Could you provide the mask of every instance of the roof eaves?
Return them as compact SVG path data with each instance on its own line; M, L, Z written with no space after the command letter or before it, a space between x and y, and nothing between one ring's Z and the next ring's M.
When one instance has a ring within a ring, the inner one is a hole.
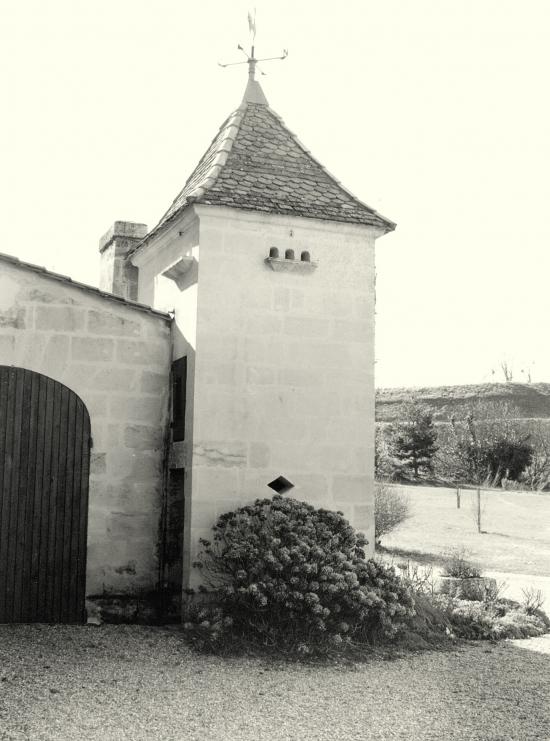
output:
M87 292L106 299L111 300L137 310L157 316L169 321L173 318L171 314L157 310L143 303L132 301L89 285L74 280L68 276L56 273L48 270L44 267L23 261L15 257L4 253L0 253L0 261L28 270Z
M167 218L164 221L160 221L141 241L127 253L127 259L131 258L136 252L150 240L153 236L157 236L166 230L179 215L183 213L188 206L194 204L195 199L191 198L187 198L183 204Z
M212 208L234 209L240 211L246 211L252 213L264 213L278 216L289 217L293 217L338 223L356 226L368 226L378 228L382 228L378 220L382 218L369 208L373 216L373 223L358 220L351 220L348 214L343 214L340 218L333 215L324 215L320 213L314 214L302 212L291 212L288 210L274 210L271 206L249 205L243 205L236 203L229 204L209 203L201 204L202 205ZM386 226L387 218L384 222L385 233L394 231ZM392 227L395 228L396 224Z

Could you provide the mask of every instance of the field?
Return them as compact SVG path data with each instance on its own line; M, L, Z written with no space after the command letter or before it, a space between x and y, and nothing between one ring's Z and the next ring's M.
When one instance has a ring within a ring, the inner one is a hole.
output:
M451 547L462 546L488 571L550 577L550 494L518 492L483 491L481 496L482 506L481 524L483 532L477 533L475 491L461 489L461 508L457 509L456 489L407 486L394 487L409 496L413 516L393 533L382 538L382 545L398 557L419 556L418 560L440 563L442 552Z

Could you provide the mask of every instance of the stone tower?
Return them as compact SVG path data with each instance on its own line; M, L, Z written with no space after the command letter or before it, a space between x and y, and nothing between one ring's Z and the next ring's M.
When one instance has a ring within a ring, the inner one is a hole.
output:
M342 511L373 545L374 371L374 241L396 226L356 198L319 164L270 107L252 70L241 106L225 121L206 153L160 222L134 247L127 258L138 271L138 301L163 310L174 310L172 440L169 467L171 496L186 495L183 534L183 586L193 585L197 578L192 567L199 537L207 537L217 515L278 490L317 505Z

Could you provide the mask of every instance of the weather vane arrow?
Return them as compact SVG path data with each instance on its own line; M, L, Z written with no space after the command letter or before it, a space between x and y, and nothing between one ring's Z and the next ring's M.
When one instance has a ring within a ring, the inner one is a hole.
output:
M218 63L219 66L225 68L231 66L235 66L244 64L248 64L249 70L249 79L254 81L256 67L259 62L262 62L276 60L284 60L288 55L288 50L284 48L282 56L276 56L258 59L255 56L256 19L256 11L254 8L254 15L250 11L248 14L248 23L251 36L251 51L249 55L247 53L241 44L238 44L238 50L242 51L246 57L246 61L225 63ZM260 70L261 74L266 74Z

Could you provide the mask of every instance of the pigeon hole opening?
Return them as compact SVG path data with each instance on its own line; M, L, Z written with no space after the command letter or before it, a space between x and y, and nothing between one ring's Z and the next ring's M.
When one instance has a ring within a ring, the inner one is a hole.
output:
M283 494L289 491L294 488L294 484L287 479L281 475L266 485L279 494Z

